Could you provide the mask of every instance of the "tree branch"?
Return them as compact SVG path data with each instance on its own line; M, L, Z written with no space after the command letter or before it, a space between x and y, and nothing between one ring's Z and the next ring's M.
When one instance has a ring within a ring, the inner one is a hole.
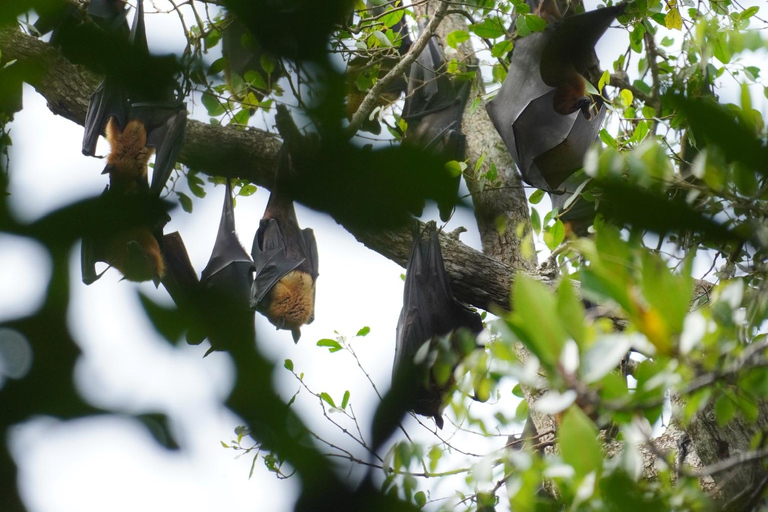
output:
M187 126L186 140L178 160L188 167L210 175L242 178L269 189L274 181L274 165L280 142L275 136L262 130L217 126L190 120ZM49 110L80 125L84 123L89 97L98 84L98 79L82 68L74 65L48 44L23 33L15 27L0 28L0 50L4 59L30 63L41 68L41 72L30 77L29 82L48 101ZM458 299L482 309L509 309L509 294L514 275L512 268L445 235L441 235L440 239L447 271ZM405 267L411 243L411 230L407 227L397 230L372 231L345 226L362 244ZM542 275L541 280L552 281L547 277Z

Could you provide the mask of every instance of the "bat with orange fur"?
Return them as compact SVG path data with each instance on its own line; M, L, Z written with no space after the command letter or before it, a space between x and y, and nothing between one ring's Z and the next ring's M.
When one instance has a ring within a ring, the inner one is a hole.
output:
M186 105L175 99L165 102L143 101L139 94L134 93L114 79L108 76L91 97L86 119L82 150L85 155L94 155L99 136L105 132L111 149L103 173L109 175L109 185L102 199L140 202L159 197L172 170L183 142L186 123ZM162 257L162 227L169 220L165 212L142 222L129 223L125 229L103 229L91 237L84 237L81 260L83 282L89 285L101 276L95 270L95 262L104 262L120 271L127 280L140 282L152 279L157 283L164 273L164 263ZM143 1L139 0L129 36L131 43L148 53L143 16ZM106 9L105 14L112 13L120 3L108 0L97 0ZM148 162L154 152L156 156L151 185L148 179Z
M525 182L540 189L552 191L583 165L583 159L589 147L596 139L605 116L602 97L588 95L586 74L591 68L600 67L594 52L594 46L610 25L625 10L625 3L559 19L559 11L552 0L543 0L538 11L550 24L544 31L531 34L516 41L506 79L496 96L487 106L488 114L519 168Z
M265 315L271 323L279 329L290 330L296 344L300 337L300 326L313 322L315 310L315 282L318 276L318 252L313 230L308 228L301 229L297 221L293 202L285 196L274 186L252 246L252 255L255 272L250 301L251 307ZM290 156L284 147L279 151L276 175L290 169Z

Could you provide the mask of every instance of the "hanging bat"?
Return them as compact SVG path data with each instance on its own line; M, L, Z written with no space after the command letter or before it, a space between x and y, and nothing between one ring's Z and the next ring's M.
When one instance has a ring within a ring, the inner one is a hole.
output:
M125 195L120 192L114 192L108 185L102 194L99 204L100 211L86 228L90 231L82 237L81 262L82 281L88 286L100 278L106 270L98 274L95 267L97 262L103 262L121 272L125 280L137 282L152 281L158 285L165 272L165 265L162 253L162 230L170 218L167 213L167 205L157 198L144 195Z
M253 261L239 241L235 229L234 209L231 183L227 178L224 202L220 223L212 253L207 265L202 272L200 283L205 294L220 302L226 303L230 310L250 311L249 303L251 288L253 281Z
M435 349L442 337L448 336L451 351L457 352L459 348L458 330L465 329L476 335L483 329L480 315L455 299L452 293L442 257L435 222L429 222L426 229L428 238L423 240L418 224L415 230L411 253L407 264L403 304L396 331L396 349L393 370L393 387L405 381L413 385L407 398L408 409L418 414L433 417L438 427L443 428L442 411L444 407L443 400L445 393L453 383L452 377L440 384L432 369L423 362L416 362L414 358L425 343L429 343L430 350Z
M312 229L300 229L296 217L293 202L278 191L277 177L253 243L252 252L255 274L251 292L250 307L265 315L271 323L279 329L290 330L296 344L301 336L300 327L314 321L315 299L315 282L318 275L318 255L316 241ZM290 158L287 150L283 147L278 155L276 176L290 169Z
M186 107L181 101L159 102L144 102L108 76L92 95L86 117L85 132L82 149L84 154L93 156L99 135L105 130L110 147L104 172L109 175L110 184L102 197L107 200L126 203L127 207L158 198L174 165L183 141L186 118ZM125 279L133 281L153 280L157 283L165 271L161 252L162 230L168 219L166 212L146 216L145 222L131 222L126 230L100 229L93 237L85 236L83 240L81 262L83 283L90 284L101 276L95 272L95 262L101 261L120 270ZM131 42L143 51L148 52L143 16L143 1L139 0L129 37ZM148 180L147 166L154 148L157 152L151 186Z
M146 102L108 76L91 96L86 118L82 150L85 155L94 156L98 137L105 131L111 149L104 172L110 175L110 184L125 193L145 192L143 183L147 181L147 164L152 152L157 151L151 185L147 184L149 192L156 195L161 193L172 170L184 140L187 113L185 104L176 98L161 102ZM131 29L130 40L136 47L148 52L143 15L143 1L139 0Z
M454 160L460 161L465 159L466 138L461 132L461 120L468 97L471 84L467 81L458 83L447 74L442 53L436 37L432 37L425 48L411 66L409 76L407 93L401 117L408 122L408 126L403 142L410 145L429 151L448 161ZM450 219L454 206L452 202L438 205L441 219L445 221ZM454 198L459 186L460 176L456 176Z
M622 4L568 17L550 24L545 31L529 35L517 41L511 59L507 77L495 98L487 106L488 114L519 168L525 182L538 188L550 191L555 190L569 176L583 165L583 158L590 145L596 140L605 115L602 98L587 94L585 72L597 65L594 46L615 18L622 13L626 4Z

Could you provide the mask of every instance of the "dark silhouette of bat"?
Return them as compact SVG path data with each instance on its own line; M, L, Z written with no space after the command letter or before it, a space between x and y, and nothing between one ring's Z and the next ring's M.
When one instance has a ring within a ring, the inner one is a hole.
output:
M154 148L156 155L152 181L148 188L151 193L157 195L161 193L170 174L183 144L186 124L186 105L176 98L161 102L146 101L108 76L91 96L86 119L82 150L85 155L93 156L99 136L106 131L111 150L104 172L109 174L111 184L130 193L141 192L146 178L147 163ZM146 34L143 17L143 0L139 0L130 33L130 41L137 47L148 53Z
M315 299L315 282L318 275L318 255L316 241L312 229L299 227L292 200L281 194L277 185L277 175L290 170L291 162L288 152L283 146L278 155L275 182L265 211L253 242L252 253L255 275L251 291L250 306L265 315L271 323L279 329L290 330L296 344L301 336L300 327L314 321Z
M622 13L626 5L622 4L568 17L558 21L552 21L545 31L529 35L517 41L511 59L507 77L497 95L487 106L488 114L519 168L525 182L540 189L552 191L583 165L583 158L589 147L596 139L605 116L602 99L587 94L585 72L597 65L594 46L615 18ZM545 18L553 18L559 12L555 8L546 10Z
M460 161L465 159L466 138L461 132L461 120L470 90L471 83L467 81L459 82L448 75L440 46L436 37L432 37L422 52L410 67L407 93L401 117L408 122L408 126L403 143L429 151L448 161L453 160ZM442 221L449 221L455 205L451 203L438 204ZM458 191L460 176L455 176L455 191Z
M231 182L227 179L223 208L219 227L211 256L202 273L200 282L204 293L226 303L232 309L250 311L249 303L251 288L253 281L253 260L239 242L235 229L234 209Z
M108 76L91 96L87 114L82 149L84 154L93 156L99 135L105 130L111 148L104 171L109 177L110 184L102 197L105 201L119 202L129 208L133 205L157 200L165 185L183 143L186 120L186 105L180 101L159 102L145 101L114 79ZM101 261L120 270L125 279L138 282L152 279L157 284L164 273L164 263L162 257L162 229L169 219L166 212L151 216L143 215L143 222L123 223L124 229L110 230L107 226L83 238L81 261L83 283L90 284L101 276L95 272L95 262ZM148 54L143 15L143 1L139 0L129 36L130 42ZM97 0L105 10L105 15L110 12L119 17L121 13L114 14L118 3L107 0ZM154 148L157 152L151 186L148 180L147 168Z
M393 370L393 385L408 390L404 397L406 409L421 415L433 417L438 427L443 428L442 412L444 408L443 401L445 393L453 383L452 372L449 379L440 383L434 374L430 364L425 361L414 361L426 343L432 352L442 340L450 343L449 351L460 352L460 329L465 329L475 335L483 329L480 315L455 299L453 295L443 262L435 222L429 222L426 227L427 239L423 240L418 224L415 230L411 253L407 264L403 304L396 331L396 349ZM458 364L458 359L453 366L453 370Z

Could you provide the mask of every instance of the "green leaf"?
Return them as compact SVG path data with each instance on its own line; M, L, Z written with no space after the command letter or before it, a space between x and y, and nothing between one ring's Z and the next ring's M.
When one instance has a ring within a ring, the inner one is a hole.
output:
M424 492L422 491L417 491L414 496L414 500L416 504L419 508L423 508L426 504L426 496Z
M572 280L568 278L563 278L558 286L557 295L557 314L563 325L568 333L579 346L582 352L586 347L585 311L582 303L575 291Z
M332 407L336 408L336 406L333 400L329 394L325 392L321 392L320 394L320 398L327 403Z
M618 145L617 141L610 135L606 129L601 129L599 133L600 139L607 145L612 148L617 149Z
M628 107L632 104L634 97L632 93L632 92L627 89L622 89L620 93L620 97L624 106Z
M481 38L494 39L501 37L506 33L502 21L496 16L487 16L481 23L470 25L469 27L471 31Z
M223 71L226 66L228 60L224 57L215 60L211 65L208 70L207 75L214 75L219 73Z
M721 394L715 401L714 406L715 417L718 425L722 427L732 420L736 413L736 404L732 399L725 394Z
M466 163L452 160L445 163L444 166L447 169L451 176L456 177L461 176L463 172L466 167Z
M565 237L565 230L563 222L558 218L553 225L549 229L545 231L544 240L550 250L553 250L559 246L563 241Z
M190 190L197 198L203 198L207 195L203 187L204 182L195 172L191 172L187 174L187 180Z
M530 216L532 229L533 229L535 233L540 234L542 229L540 216L538 212L535 208L531 208Z
M558 430L558 437L563 461L574 468L577 478L581 479L590 473L594 472L599 474L602 470L603 458L601 448L597 439L598 431L591 419L578 407L571 407L564 414Z
M244 79L249 85L249 86L260 90L267 91L268 87L261 73L257 71L251 70L245 73Z
M178 197L183 210L188 213L192 213L193 209L193 203L190 197L183 193L177 191L176 193Z
M346 390L343 396L342 402L341 405L341 409L345 409L348 404L350 398L350 394L349 390Z
M372 34L372 35L381 46L388 47L392 47L392 43L391 42L384 33L378 30L375 30Z
M540 203L546 193L542 190L540 189L536 189L531 195L528 201L532 204L536 204Z
M358 337L363 337L370 333L370 327L366 326L365 326L358 331L356 335Z
M510 326L521 341L538 357L542 364L550 368L554 368L560 356L561 349L569 336L558 319L556 301L552 292L545 285L519 272L515 279L513 296L514 300L512 304L513 312L510 316ZM549 319L545 323L539 320L544 318Z
M316 345L319 347L328 347L330 353L336 352L342 350L342 346L338 341L331 339L322 339L318 341Z
M251 115L249 110L244 108L239 111L233 118L233 123L237 125L243 126L247 125Z
M446 42L449 46L453 48L457 48L459 44L468 41L470 37L469 33L463 30L457 30L450 33L446 36Z
M294 369L294 365L291 359L285 359L284 364L284 368L292 372Z
M524 16L526 24L528 28L531 32L541 32L546 28L547 24L545 20L538 16L534 14L525 14Z
M495 44L494 44L491 50L491 55L495 58L499 58L503 57L507 55L512 51L514 47L514 43L510 40L504 40L500 42Z
M759 7L757 6L751 6L746 9L741 13L740 18L740 19L744 20L748 19L753 16L759 11Z
M216 29L212 29L205 38L204 43L205 51L216 46L221 38L221 32Z
M275 62L273 58L269 55L263 52L260 58L260 66L268 76L274 72L275 68Z
M436 445L430 449L428 454L429 460L429 470L433 473L436 469L439 461L443 454L443 451Z
M258 187L252 184L248 184L242 187L241 187L238 193L239 196L247 197L252 195L257 191Z
M727 40L727 35L724 33L718 32L713 39L712 44L713 54L721 63L726 64L730 62L732 54L729 46Z
M226 449L230 448L230 446L226 443L224 441L220 441L221 445Z
M221 104L217 98L208 92L204 92L202 96L201 100L209 115L213 117L217 117L221 115L226 111L225 107Z
M607 70L605 70L602 75L598 83L598 88L596 88L600 91L603 91L604 86L610 84L610 72Z

